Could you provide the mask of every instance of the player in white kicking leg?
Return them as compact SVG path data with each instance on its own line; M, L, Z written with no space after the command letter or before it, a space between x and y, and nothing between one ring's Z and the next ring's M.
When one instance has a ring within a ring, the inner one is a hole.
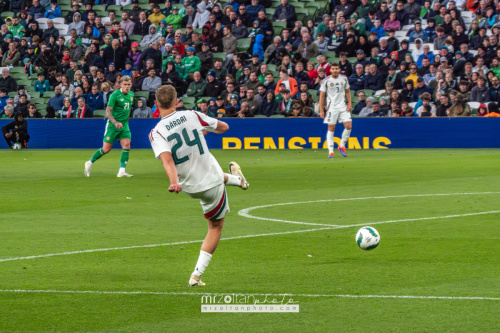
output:
M199 199L205 216L208 221L208 233L202 245L197 263L188 283L189 286L201 286L205 285L200 279L211 259L220 239L225 215L229 210L227 195L225 185L238 186L245 190L249 185L242 173L238 164L234 162L229 163L230 174L225 174L222 170L214 156L209 152L204 136L205 132L223 133L230 128L226 123L207 116L202 113L194 111L176 111L177 93L174 87L167 85L156 90L156 97L155 104L159 110L162 119L150 133L149 137L155 156L162 161L164 169L170 181L169 191L177 193L183 191L192 198Z

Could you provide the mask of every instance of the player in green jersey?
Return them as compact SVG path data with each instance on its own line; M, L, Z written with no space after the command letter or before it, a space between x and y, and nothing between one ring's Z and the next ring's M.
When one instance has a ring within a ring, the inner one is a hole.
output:
M103 141L103 147L95 152L89 161L85 162L85 167L84 174L89 178L91 169L93 163L111 150L115 140L119 141L122 147L122 152L120 160L120 168L117 177L133 177L124 171L127 164L129 157L131 138L131 134L128 122L131 108L134 101L134 93L131 91L132 83L130 76L123 76L120 81L121 85L120 89L112 93L108 101L106 112L107 121Z

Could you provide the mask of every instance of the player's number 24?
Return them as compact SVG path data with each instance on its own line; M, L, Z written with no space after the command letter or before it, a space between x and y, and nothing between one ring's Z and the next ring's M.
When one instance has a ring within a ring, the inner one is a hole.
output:
M178 133L174 133L167 137L168 142L175 140L176 142L172 148L172 154L174 161L176 165L183 163L189 160L188 155L180 158L177 154L177 150L181 148L184 143L190 146L198 146L199 151L202 156L204 153L203 146L198 133L196 130L193 130L194 139L192 141L188 134L187 129L183 129L182 133L182 137Z

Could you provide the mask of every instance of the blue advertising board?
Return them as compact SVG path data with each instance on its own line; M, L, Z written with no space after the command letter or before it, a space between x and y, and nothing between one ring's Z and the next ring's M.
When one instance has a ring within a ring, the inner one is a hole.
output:
M351 136L347 145L349 149L433 148L500 148L500 118L475 118L354 118ZM222 135L210 134L205 136L209 147L215 149L316 149L325 147L326 128L321 119L313 118L280 119L276 118L251 118L247 119L222 119L230 125L230 130ZM28 121L30 137L29 149L70 148L96 148L101 146L106 119L34 119ZM130 119L133 148L150 148L148 135L159 119ZM338 124L335 133L335 140L338 145L344 127ZM12 120L0 120L0 126L4 126ZM0 147L7 148L7 144L3 140Z

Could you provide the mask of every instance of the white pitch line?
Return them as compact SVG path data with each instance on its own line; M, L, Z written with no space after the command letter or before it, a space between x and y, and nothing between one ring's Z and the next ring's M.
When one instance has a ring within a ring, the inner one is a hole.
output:
M345 225L322 225L325 228L320 228L300 230L282 232L259 234L222 238L221 241L226 240L230 240L260 237L282 235L317 231L324 230L331 230L355 227L369 225L417 221L443 219L460 217L493 214L500 213L500 211L488 211L482 212L460 214L441 216L417 218L371 222L366 222L357 224ZM103 248L75 251L65 252L21 257L17 257L0 259L0 262L23 260L60 256L89 253L141 248L148 248L197 243L201 243L205 240L195 240L191 241L187 241L167 243L131 246L123 247ZM248 218L257 218L249 214ZM320 225L322 224L312 224L315 225Z
M484 215L491 214L495 214L500 213L500 209L499 211L491 211L471 213L459 214L442 216L432 217L415 218L395 220L382 221L378 222L372 222L357 224L339 226L330 229L338 229L354 227L362 226L366 225L385 224L392 223L405 222L418 221L431 220L451 218L470 216Z
M407 219L382 221L376 222L371 222L349 225L336 225L320 224L272 219L258 217L248 214L249 211L260 208L297 204L301 204L323 202L348 201L357 200L415 197L442 196L465 195L496 194L500 194L500 192L475 192L471 193L428 194L389 196L352 198L338 199L330 199L289 203L282 203L259 206L252 207L241 210L237 213L241 216L254 219L266 220L307 225L322 226L325 228L319 228L272 233L249 235L224 238L220 240L230 240L250 238L270 236L290 234L326 230L338 229L368 225L415 221L440 219L500 213L500 211L492 211L442 216ZM148 248L197 243L202 243L204 240L194 240L192 241L187 241L168 243L130 246L123 247L103 248L65 252L21 257L6 258L0 259L0 262L23 260L78 254L119 250L142 248Z
M448 300L477 300L500 301L500 297L488 297L466 296L427 296L405 295L357 295L335 294L300 294L286 293L282 294L262 293L247 294L237 293L204 293L182 292L141 291L100 291L78 290L33 290L11 289L0 289L0 293L45 293L49 294L53 293L70 294L92 294L125 295L154 295L177 296L198 296L221 295L248 296L260 296L281 297L285 296L292 297L317 298L376 298L399 299L425 299Z
M441 196L468 195L496 194L500 194L500 192L472 192L470 193L464 192L458 193L427 194L421 194L390 196L367 197L351 198L329 199L297 202L281 203L271 204L251 207L243 209L238 212L238 215L248 218L261 220L295 224L319 226L326 226L338 228L346 228L347 226L324 224L284 220L280 219L268 218L251 215L249 212L257 209L288 205L307 204L311 203L332 202L350 201L359 200L387 199L394 198L420 197ZM408 220L397 220L385 222L375 222L370 224L390 223L395 222L415 221L414 219L410 219ZM441 217L432 217L426 219L435 219ZM491 212L482 212L483 215ZM361 224L351 225L353 226L357 226ZM496 211L492 211L491 213L496 213ZM449 216L452 217L459 217L457 216ZM445 216L440 218L446 218Z
M149 248L165 246L178 245L196 243L201 243L205 240L195 240L191 241L187 241L168 243L155 244L130 246L124 247L102 248L85 250L65 252L30 256L8 258L0 259L0 262L23 260L42 258L57 256L61 256L86 253L101 252L117 250L121 250L141 248ZM250 238L270 236L300 233L332 229L330 226L325 228L320 228L290 231L271 233L249 235L221 238L221 240L230 240Z

